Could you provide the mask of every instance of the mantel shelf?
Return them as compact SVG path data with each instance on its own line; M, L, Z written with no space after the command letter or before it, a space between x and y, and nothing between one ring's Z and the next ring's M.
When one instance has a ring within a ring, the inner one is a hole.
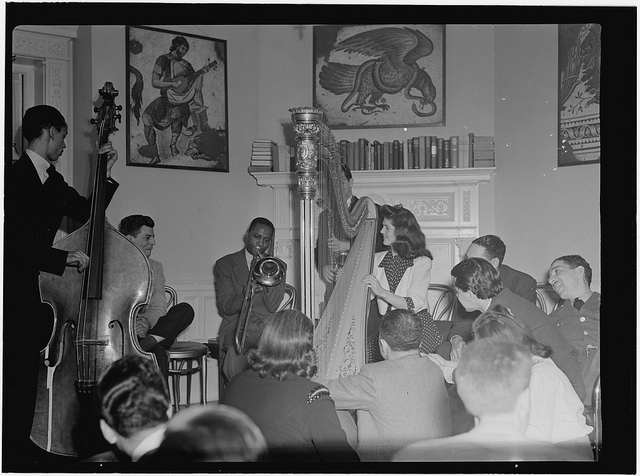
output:
M472 183L488 182L495 173L496 167L488 168L467 168L433 169L382 170L356 170L352 172L355 183L381 184L387 186L405 186L411 183L465 184ZM291 186L297 184L296 172L250 172L259 186Z

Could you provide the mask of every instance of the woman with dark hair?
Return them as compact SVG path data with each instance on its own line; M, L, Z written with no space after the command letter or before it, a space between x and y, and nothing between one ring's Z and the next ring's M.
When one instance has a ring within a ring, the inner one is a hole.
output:
M297 310L284 310L276 313L266 322L257 349L249 350L247 358L251 368L240 373L231 380L225 390L222 403L232 406L246 413L261 430L268 444L270 461L308 461L313 462L348 461L359 461L357 454L347 441L347 437L339 422L334 403L327 388L309 379L317 373L316 358L313 346L313 324L309 318Z
M557 328L543 311L534 304L517 295L502 285L498 272L491 263L483 258L468 258L455 265L451 272L458 300L466 311L477 311L484 312L497 305L501 305L511 310L512 314L522 323L528 326L532 334L538 342L550 346L553 350L552 358L558 367L567 375L578 395L581 399L585 397L586 393L578 361L572 346L568 344ZM460 328L465 326L454 322L448 337L452 344L451 359L457 361L465 345Z
M523 408L523 413L529 413L525 434L532 438L553 443L573 452L576 451L593 456L588 435L593 429L586 424L583 404L566 376L549 357L554 353L550 347L537 341L528 327L512 315L506 307L498 305L480 316L474 321L472 329L476 339L488 338L505 340L523 345L530 350L532 361L532 369L529 387L529 397L528 408Z
M362 282L370 289L376 299L380 316L393 309L406 309L419 315L422 322L422 339L419 350L424 353L431 353L442 341L442 337L435 325L429 312L427 298L430 281L433 255L426 247L426 239L413 213L401 206L382 205L381 212L383 219L381 232L384 245L391 248L387 251L382 251L375 254L373 272L363 278ZM369 337L367 349L368 361L382 361L377 350L377 333L368 332ZM370 321L375 318L370 315ZM369 329L374 324L370 322ZM374 323L377 329L379 323Z

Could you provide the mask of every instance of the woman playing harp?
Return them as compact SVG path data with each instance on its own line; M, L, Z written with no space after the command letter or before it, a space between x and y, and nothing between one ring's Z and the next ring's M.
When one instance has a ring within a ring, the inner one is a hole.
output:
M416 313L420 316L422 324L422 338L419 350L424 353L431 353L443 341L429 312L427 296L431 276L432 254L426 247L425 237L413 213L400 205L394 206L384 204L381 208L382 224L381 234L385 245L390 246L389 251L376 252L372 273L364 277L362 281L376 297L380 316L393 309L407 309ZM382 361L377 344L377 332L369 336L367 351L367 361ZM370 314L370 321L376 320ZM374 327L371 321L370 327Z

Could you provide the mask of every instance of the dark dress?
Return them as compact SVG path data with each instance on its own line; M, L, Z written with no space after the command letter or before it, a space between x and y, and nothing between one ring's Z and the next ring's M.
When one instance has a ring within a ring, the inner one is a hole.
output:
M263 378L255 370L247 370L235 376L228 385L225 391L222 403L235 407L247 414L261 430L268 444L271 462L340 462L359 461L357 454L347 441L346 435L339 422L334 403L327 388L317 382L289 373L286 379L281 381L268 374Z

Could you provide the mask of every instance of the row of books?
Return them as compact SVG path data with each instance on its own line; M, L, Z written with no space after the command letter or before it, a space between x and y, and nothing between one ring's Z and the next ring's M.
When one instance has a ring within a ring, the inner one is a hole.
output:
M434 136L420 136L407 139L406 142L399 140L380 142L376 140L369 142L366 138L361 138L356 141L339 140L339 149L345 164L352 170L434 169L447 168L495 167L494 140L493 136L477 136L473 133L459 136L452 136L447 139Z
M258 139L253 141L251 159L249 172L283 171L290 171L295 170L295 147L278 145L275 141L264 139Z

